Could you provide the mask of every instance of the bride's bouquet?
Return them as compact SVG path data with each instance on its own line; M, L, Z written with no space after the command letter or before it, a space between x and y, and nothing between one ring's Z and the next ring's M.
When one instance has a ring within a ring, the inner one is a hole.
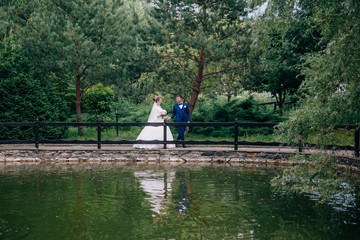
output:
M160 113L161 118L164 118L166 116L167 112L166 110L161 110Z

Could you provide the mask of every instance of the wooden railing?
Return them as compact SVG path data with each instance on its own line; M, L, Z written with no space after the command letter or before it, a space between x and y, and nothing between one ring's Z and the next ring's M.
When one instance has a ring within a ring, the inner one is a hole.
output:
M257 110L259 110L259 106L270 105L274 105L274 111L276 111L277 105L278 107L280 103L276 101L272 101L272 102L261 103L257 104ZM295 104L296 107L296 102L294 101L288 100L290 101L284 101L283 105L284 103L284 105L289 104Z
M238 122L236 119L234 122L200 122L182 123L166 122L166 121L158 123L126 123L100 122L102 121L94 122L71 123L69 122L42 122L38 121L32 122L1 122L0 127L33 127L35 139L23 140L16 139L12 140L0 140L0 144L35 144L35 148L39 148L39 144L97 144L98 149L101 149L101 144L163 144L166 150L168 144L217 145L232 145L234 150L238 150L239 146L290 146L293 144L276 142L259 142L238 141L239 135L239 127L275 127L278 123L243 122ZM180 141L176 140L172 141L167 140L166 128L169 126L182 126L219 127L234 127L234 137L233 141L192 141ZM142 127L147 126L164 127L164 132L163 140L144 141L140 140L135 141L129 140L101 140L102 127L128 127L133 126ZM59 139L53 140L39 138L39 129L42 127L75 127L84 126L97 128L97 140L63 140ZM326 149L347 150L353 150L355 156L359 158L359 124L353 124L351 125L339 125L335 127L338 129L354 129L354 146L347 146L331 145L321 146ZM299 152L303 152L303 144L298 143ZM305 146L310 147L316 147L315 144L306 143Z

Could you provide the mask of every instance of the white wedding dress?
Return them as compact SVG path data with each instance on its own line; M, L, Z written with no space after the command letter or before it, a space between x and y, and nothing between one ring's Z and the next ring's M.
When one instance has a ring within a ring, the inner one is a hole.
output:
M163 140L164 128L163 126L156 127L154 126L146 126L141 132L137 138L136 140L142 140L146 141L155 140ZM155 101L148 119L148 122L164 122L164 120L161 116L162 109ZM146 149L150 149L163 148L163 144L136 144L132 146L135 148ZM169 127L168 126L166 127L167 131L167 140L169 141L173 141L173 137ZM167 148L175 148L175 144L167 144Z

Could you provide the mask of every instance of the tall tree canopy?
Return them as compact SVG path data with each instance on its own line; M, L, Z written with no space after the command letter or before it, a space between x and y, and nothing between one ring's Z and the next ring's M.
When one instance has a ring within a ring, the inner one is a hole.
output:
M280 113L282 116L284 103L286 99L289 95L294 95L300 86L304 78L301 72L305 54L321 50L322 46L319 42L320 40L320 28L311 17L311 12L306 8L301 9L301 11L290 12L290 14L279 6L280 10L275 10L272 4L275 4L270 1L267 12L263 15L253 20L251 24L252 38L251 52L249 55L249 67L243 84L249 89L259 91L271 92L279 105Z
M158 51L158 55L144 57L157 59L160 66L157 70L158 75L166 86L166 91L172 93L180 93L189 103L191 113L193 111L200 92L213 86L214 79L221 77L221 75L230 71L234 71L239 70L245 66L244 55L245 48L243 46L248 43L248 39L244 37L246 27L242 18L247 15L245 9L247 5L246 0L232 1L218 1L203 0L199 1L189 0L182 1L172 0L159 0L153 1L154 7L152 15L157 21L152 24L151 31L155 31L154 40L159 44Z
M280 129L290 141L299 135L305 138L310 134L318 133L320 143L326 144L328 139L332 137L331 132L334 125L345 123L353 124L360 120L360 28L359 24L360 20L360 2L353 0L330 1L320 0L310 2L314 13L312 17L314 22L321 26L321 42L326 44L326 48L321 51L308 54L304 63L302 72L305 77L301 90L303 94L303 106L292 114L290 120L281 125Z
M118 81L130 74L127 67L132 66L132 60L140 53L136 51L136 39L132 36L135 24L128 22L127 14L132 12L128 5L122 6L122 0L104 0L86 1L44 0L42 1L28 1L24 2L10 1L4 8L9 15L14 14L19 18L12 22L19 23L18 33L21 37L21 44L28 57L33 59L36 69L43 75L45 80L63 81L75 86L76 92L76 105L77 121L81 123L81 101L89 88L99 82L107 82ZM33 7L30 12L27 6L29 2ZM82 133L82 127L78 131Z

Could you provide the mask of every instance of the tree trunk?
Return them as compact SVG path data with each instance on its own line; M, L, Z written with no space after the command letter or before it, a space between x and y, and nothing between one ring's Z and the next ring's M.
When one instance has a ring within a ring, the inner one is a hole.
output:
M229 92L227 95L227 99L229 103L231 100L232 94Z
M279 116L283 116L283 103L279 103Z
M81 87L80 75L76 76L76 110L77 122L80 123L82 122L81 107L81 92L80 85ZM78 133L79 135L83 135L83 126L79 126L78 129Z
M199 55L199 61L201 65L199 66L198 71L197 77L194 83L193 93L192 94L189 106L190 108L190 118L192 115L192 113L195 107L198 96L200 92L201 84L203 77L204 64L204 60L205 54L204 56L204 51L201 51Z
M283 112L284 104L286 96L286 92L280 92L279 97L278 103L279 107L279 115L282 116L283 116Z
M201 83L203 79L204 63L205 55L203 50L201 50L200 49L198 65L199 64L201 65L198 67L198 71L197 76L194 83L193 91L190 102L190 117L192 117L192 113L195 107L197 99L201 89ZM205 35L206 35L207 29L207 4L204 4L202 11L203 15L202 24L202 30Z

